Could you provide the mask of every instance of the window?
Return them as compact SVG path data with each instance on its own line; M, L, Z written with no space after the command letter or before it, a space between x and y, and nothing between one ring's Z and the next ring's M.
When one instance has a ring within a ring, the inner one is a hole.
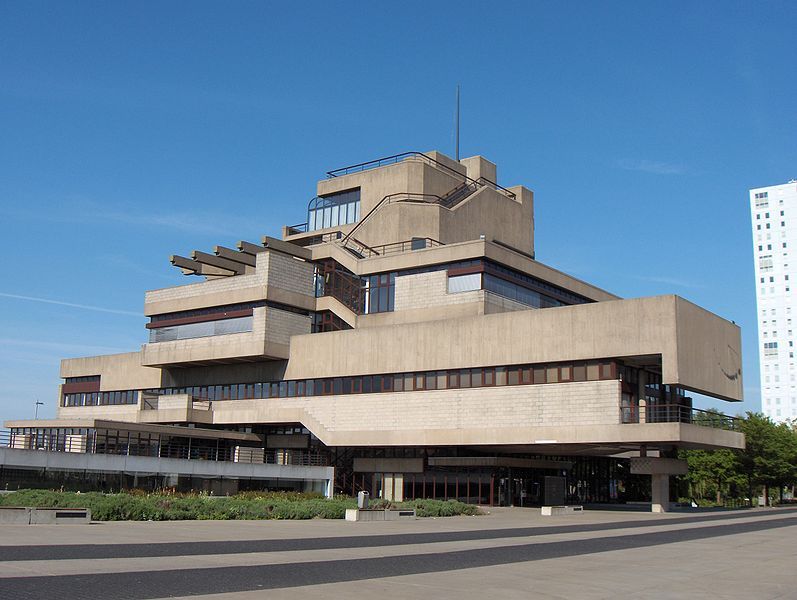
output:
M188 324L150 329L149 343L154 343L178 340L232 334L252 331L253 323L253 316Z
M396 272L373 275L367 277L366 290L366 302L365 310L366 314L394 311L395 287Z
M478 290L482 289L482 273L476 273L474 274L470 274L451 277L448 278L448 293L455 293Z
M777 355L778 351L778 342L764 342L764 356L770 356Z
M349 190L343 191L312 199L308 205L308 231L355 223L360 219L360 188Z

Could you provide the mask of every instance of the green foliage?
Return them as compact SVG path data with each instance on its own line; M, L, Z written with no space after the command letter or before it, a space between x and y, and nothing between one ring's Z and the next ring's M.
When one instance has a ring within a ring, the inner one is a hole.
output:
M762 414L748 412L746 416L739 420L739 426L746 439L746 448L740 451L723 449L711 451L695 450L680 451L679 456L687 461L690 471L685 477L689 490L689 496L701 501L702 506L707 499L719 504L729 497L752 496L762 487L766 490L771 487L780 488L797 483L797 433L792 425L784 423L775 423ZM705 418L710 420L714 415L708 414Z
M794 430L789 424L784 423L776 424L762 414L748 413L742 424L742 431L746 437L746 449L737 455L739 468L749 479L753 485L782 486L794 483L797 478L797 436Z
M410 500L402 502L393 502L381 499L377 499L369 503L369 509L415 509L417 517L444 517L462 515L468 515L473 516L483 514L478 506L464 503L456 500L445 500L423 499Z
M62 507L87 508L91 510L93 519L101 521L140 520L164 521L168 520L309 519L317 518L332 519L344 519L346 508L356 508L356 500L345 496L328 499L317 494L248 492L228 497L216 497L203 494L155 493L149 494L136 491L132 493L104 494L96 492L78 493L43 490L23 490L0 497L0 505L13 506ZM394 504L378 500L375 507L380 507L415 508L418 516L427 517L480 514L478 507L456 501L416 500Z

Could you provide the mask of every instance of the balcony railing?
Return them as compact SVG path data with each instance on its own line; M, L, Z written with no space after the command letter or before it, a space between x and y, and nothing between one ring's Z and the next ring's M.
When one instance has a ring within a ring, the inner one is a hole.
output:
M625 424L632 423L685 423L733 431L740 431L740 419L717 412L692 408L688 406L676 404L665 404L661 405L650 405L643 407L633 405L620 407L620 421ZM640 419L641 414L644 414L644 420Z
M124 435L109 435L103 431L78 435L61 432L51 433L13 433L7 430L0 430L0 446L19 450L76 453L133 456L193 460L305 466L326 466L328 461L326 456L316 451L303 449L265 449L253 447L243 447L247 452L236 452L236 448L219 440L199 439L188 441L158 441L156 437L148 442L127 438L127 432L117 432ZM253 460L253 455L259 458Z
M308 222L299 224L286 226L288 236L289 235L293 235L302 233L306 233L308 230Z
M432 238L414 238L409 240L370 247L360 243L356 250L364 257L369 258L377 256L381 256L441 246L444 244ZM351 238L348 243L352 244Z

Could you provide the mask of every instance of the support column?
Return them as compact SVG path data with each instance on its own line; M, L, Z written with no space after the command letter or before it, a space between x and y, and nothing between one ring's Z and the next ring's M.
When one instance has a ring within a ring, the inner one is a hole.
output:
M652 474L652 497L651 512L656 513L660 513L669 512L670 505L669 496L669 474Z
M637 391L638 407L638 423L646 423L646 397L647 373L644 369L640 369L638 373L638 387Z

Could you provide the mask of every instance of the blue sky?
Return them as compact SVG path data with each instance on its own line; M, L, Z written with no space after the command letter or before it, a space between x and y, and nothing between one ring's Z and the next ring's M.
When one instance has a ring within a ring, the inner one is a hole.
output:
M537 258L625 297L677 293L743 326L745 403L726 410L759 410L754 287L747 189L797 178L795 44L797 5L791 2L574 2L230 3L182 2L0 2L0 233L5 257L0 287L0 418L31 418L35 399L46 401L40 415L54 415L59 358L137 349L144 340L143 291L186 282L167 257L280 232L281 225L302 222L317 179L330 169L404 151L438 149L451 154L454 89L462 84L462 155L481 154L498 163L502 185L525 184L536 192Z

